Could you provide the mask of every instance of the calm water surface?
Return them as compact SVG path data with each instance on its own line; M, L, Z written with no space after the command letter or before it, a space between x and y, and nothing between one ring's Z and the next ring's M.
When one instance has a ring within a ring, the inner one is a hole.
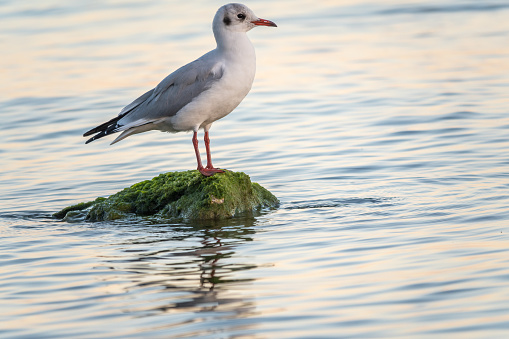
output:
M67 223L52 219L50 214L65 206L109 194L163 172L196 168L190 134L144 133L110 147L107 139L85 145L81 133L117 114L120 109L178 67L215 47L209 25L220 2L204 2L111 0L99 2L19 1L0 1L0 115L0 231L0 336L6 338L317 338L417 337L506 338L509 334L509 1L414 0L262 1L247 3L259 16L277 22L278 29L258 28L248 33L257 49L258 69L252 92L232 115L214 124L211 133L215 165L246 173L280 198L282 207L255 218L205 223L173 223L142 220L96 223Z

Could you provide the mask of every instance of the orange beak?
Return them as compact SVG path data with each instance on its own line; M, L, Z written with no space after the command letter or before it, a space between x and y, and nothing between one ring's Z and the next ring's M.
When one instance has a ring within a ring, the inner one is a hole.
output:
M262 26L277 27L277 25L273 22L272 21L259 18L258 20L252 21L250 22L258 26Z

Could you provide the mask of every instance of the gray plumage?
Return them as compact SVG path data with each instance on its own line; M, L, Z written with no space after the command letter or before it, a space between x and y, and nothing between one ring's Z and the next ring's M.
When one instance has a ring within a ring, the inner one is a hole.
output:
M207 58L212 51L198 59L178 69L169 75L164 79L153 89L145 93L128 105L123 108L117 117L104 124L97 127L86 132L83 136L88 136L96 133L100 133L86 141L87 143L113 133L128 130L135 127L156 123L160 120L173 116L195 98L203 92L211 88L214 83L222 77L223 73L222 67L218 67L217 62L210 58ZM112 144L117 142L128 136L127 133L120 136L112 142Z

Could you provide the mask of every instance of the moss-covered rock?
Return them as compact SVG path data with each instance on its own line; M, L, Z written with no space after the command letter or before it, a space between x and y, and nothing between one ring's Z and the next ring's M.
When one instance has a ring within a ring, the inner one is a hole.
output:
M151 180L147 180L133 185L107 198L98 198L93 201L68 207L52 215L57 218L62 218L90 208L87 213L85 219L91 221L114 220L136 215L141 216L155 216L168 218L197 219L222 219L231 217L238 214L249 213L265 208L276 207L279 203L278 199L267 190L256 183L252 183L248 175L241 172L227 172L204 178L197 170L182 172L171 172L159 175Z

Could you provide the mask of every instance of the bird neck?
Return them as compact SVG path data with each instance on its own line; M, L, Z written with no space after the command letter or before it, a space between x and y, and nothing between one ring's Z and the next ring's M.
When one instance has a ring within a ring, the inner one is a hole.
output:
M246 33L244 32L235 32L223 30L216 32L215 30L214 34L216 39L217 46L217 50L228 55L232 57L239 57L248 59L255 58L255 51L253 46Z

